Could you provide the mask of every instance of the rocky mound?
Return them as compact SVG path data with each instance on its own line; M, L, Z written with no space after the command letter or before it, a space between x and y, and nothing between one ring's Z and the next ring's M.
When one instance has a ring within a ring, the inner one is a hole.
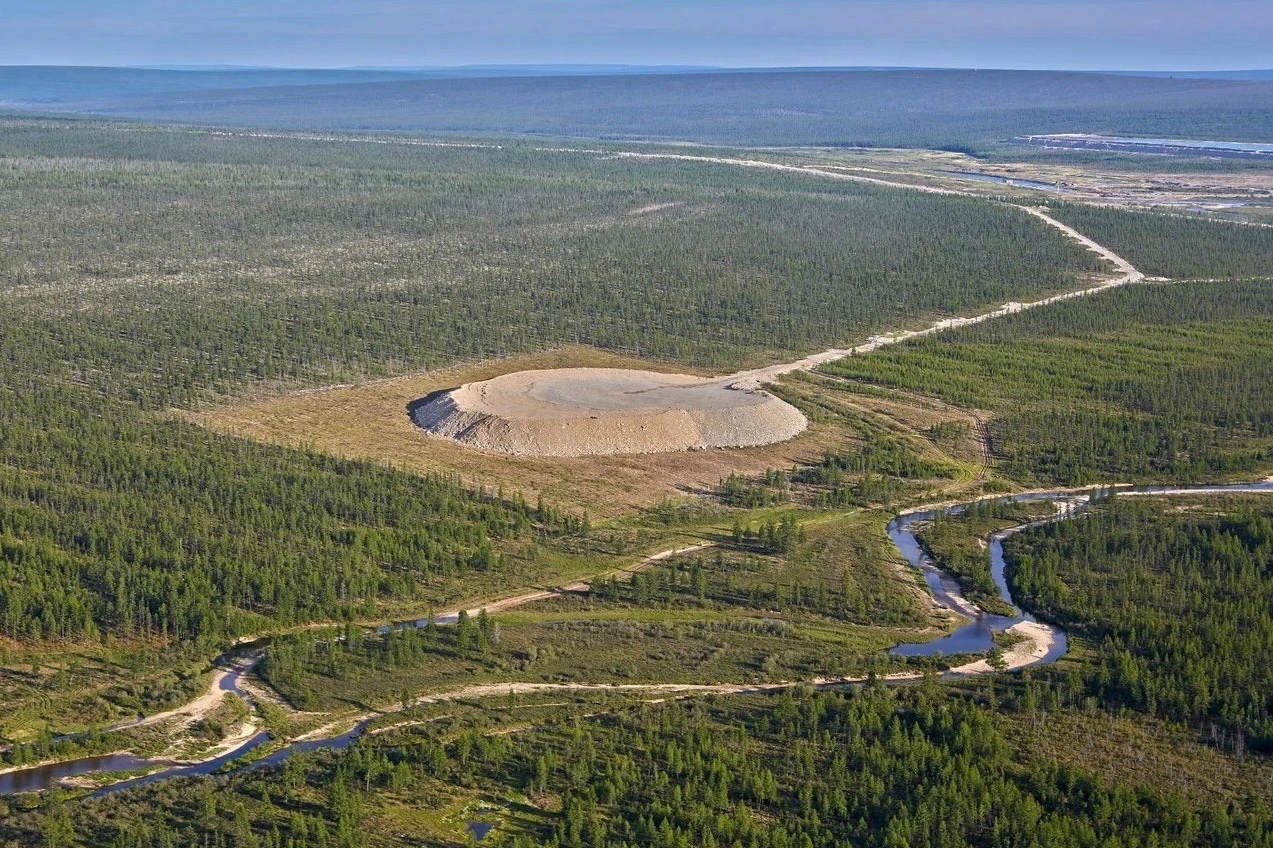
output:
M429 432L482 450L528 456L575 456L666 452L708 448L756 446L788 440L804 430L808 422L798 410L767 392L732 377L715 379L623 369L572 368L516 372L435 395L412 410L415 422Z

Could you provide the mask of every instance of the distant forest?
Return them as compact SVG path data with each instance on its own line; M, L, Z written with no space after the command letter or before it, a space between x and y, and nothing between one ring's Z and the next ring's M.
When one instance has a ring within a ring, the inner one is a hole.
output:
M0 350L9 380L59 377L147 406L192 406L256 383L327 383L573 343L726 369L847 342L885 327L1071 288L1082 273L1103 268L1099 260L1031 217L996 203L689 162L619 160L586 154L538 152L516 144L495 150L236 137L90 123L10 122L0 134L0 198Z
M654 141L692 141L724 145L813 145L914 147L986 150L1013 136L1032 133L1075 132L1263 141L1273 120L1273 83L1266 81L1170 78L1069 72L944 70L793 70L719 73L402 80L334 83L315 72L314 85L301 85L295 73L272 88L248 73L228 78L218 90L203 90L216 82L132 76L105 81L77 74L52 94L41 88L50 108L155 121L300 129L448 133L491 133ZM14 76L15 69L0 69L0 91L9 88L8 103L19 102L35 83Z

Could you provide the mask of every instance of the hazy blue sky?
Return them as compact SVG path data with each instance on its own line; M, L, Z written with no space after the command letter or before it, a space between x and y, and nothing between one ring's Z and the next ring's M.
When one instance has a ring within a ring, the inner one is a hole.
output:
M0 0L0 64L253 64L291 66L430 65L489 63L582 63L770 65L886 65L1111 69L1197 69L1273 67L1273 0L775 0L126 0Z

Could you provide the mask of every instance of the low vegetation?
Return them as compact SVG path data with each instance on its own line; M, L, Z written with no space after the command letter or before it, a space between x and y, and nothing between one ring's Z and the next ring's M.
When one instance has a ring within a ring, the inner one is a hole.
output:
M1266 354L1272 343L1273 287L1263 281L1135 286L904 344L864 357L854 357L823 367L827 372L861 382L928 393L957 404L996 412L989 429L1001 473L1023 481L1082 485L1100 481L1165 479L1184 482L1255 475L1273 462L1273 362Z

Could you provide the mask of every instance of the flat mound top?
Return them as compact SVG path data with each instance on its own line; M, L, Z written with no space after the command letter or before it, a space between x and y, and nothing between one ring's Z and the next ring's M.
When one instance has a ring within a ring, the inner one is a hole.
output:
M706 378L628 369L570 368L522 371L463 386L432 397L413 410L415 421L428 431L479 449L523 455L562 456L659 452L769 444L791 438L803 430L807 422L799 411L765 391L740 385L734 378Z
M727 390L720 381L687 375L623 369L587 368L570 368L517 372L479 383L468 384L453 392L453 396L493 414L504 414L533 418L558 419L588 416L598 412L640 411L645 412L678 409L720 410L757 405L773 400L772 396L756 392Z

